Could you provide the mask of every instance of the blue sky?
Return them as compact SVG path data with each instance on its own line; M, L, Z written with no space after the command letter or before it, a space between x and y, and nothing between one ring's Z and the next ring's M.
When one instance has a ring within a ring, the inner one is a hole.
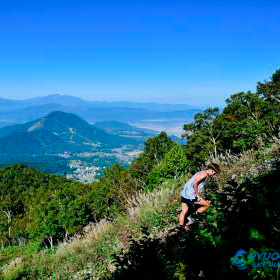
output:
M26 1L1 0L0 5L0 98L22 99L53 94L57 94L78 96L90 100L103 100L110 101L123 100L143 102L150 101L173 103L183 103L202 106L220 106L224 104L224 100L232 94L240 91L255 90L256 82L268 79L276 69L280 68L280 1L164 1L105 1L68 0Z

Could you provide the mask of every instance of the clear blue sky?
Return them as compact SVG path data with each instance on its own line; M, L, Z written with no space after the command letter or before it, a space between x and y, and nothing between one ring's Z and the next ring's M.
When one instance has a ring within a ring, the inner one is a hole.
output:
M176 0L146 1L66 0L28 1L0 0L0 98L20 99L55 94L79 96L89 100L107 100L151 101L209 106L221 106L228 95L244 90L255 90L256 82L268 79L275 70L280 67L280 1L200 1Z

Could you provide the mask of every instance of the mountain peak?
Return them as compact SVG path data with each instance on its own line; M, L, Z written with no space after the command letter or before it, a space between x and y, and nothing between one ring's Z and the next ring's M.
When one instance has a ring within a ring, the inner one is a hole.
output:
M85 121L85 120L76 115L72 113L68 113L60 111L53 111L43 118L45 121L45 127L46 125L49 127L60 127L61 129L61 126L66 127L86 128L91 126Z
M78 119L82 121L85 121L76 115L72 113L69 113L61 111L53 111L48 114L48 115L43 118L48 119L59 119L63 118L63 120L68 119Z

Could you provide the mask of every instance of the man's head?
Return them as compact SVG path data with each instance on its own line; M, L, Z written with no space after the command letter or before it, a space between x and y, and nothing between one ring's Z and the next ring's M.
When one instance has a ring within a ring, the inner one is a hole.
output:
M220 168L218 164L216 163L211 163L206 166L206 170L208 170L208 174L211 176L215 175L216 174L220 173Z

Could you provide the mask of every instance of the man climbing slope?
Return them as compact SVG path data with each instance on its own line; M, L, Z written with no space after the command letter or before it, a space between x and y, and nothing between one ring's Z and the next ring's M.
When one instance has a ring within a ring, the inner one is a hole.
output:
M204 213L206 209L210 206L210 201L205 200L201 198L199 194L202 192L205 184L205 181L208 176L212 176L220 172L220 168L217 163L212 163L207 165L205 169L196 173L192 177L183 187L181 194L182 210L179 216L179 223L182 227L184 225L185 219L189 211L197 213ZM192 219L189 219L188 225L192 223ZM199 205L197 210L195 211L195 205Z

